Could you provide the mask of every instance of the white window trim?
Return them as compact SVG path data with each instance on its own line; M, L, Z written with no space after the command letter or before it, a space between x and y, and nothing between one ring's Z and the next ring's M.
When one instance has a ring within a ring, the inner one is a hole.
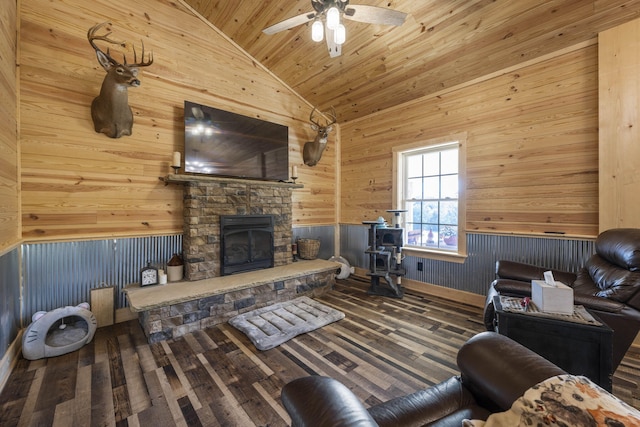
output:
M465 195L466 177L466 151L467 133L459 133L393 147L393 209L399 209L402 205L403 192L405 182L401 165L403 154L430 148L444 147L457 140L458 144L458 172L459 184L458 207L458 246L457 251L446 251L428 248L404 247L403 253L414 256L463 263L467 256L466 239L466 199Z

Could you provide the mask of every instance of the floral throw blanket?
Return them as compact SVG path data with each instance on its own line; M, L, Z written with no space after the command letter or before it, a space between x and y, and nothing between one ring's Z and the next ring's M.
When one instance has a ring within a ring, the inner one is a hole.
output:
M527 390L524 395L514 402L510 410L505 412L492 414L486 421L472 420L463 420L463 427L507 427L528 426L589 427L602 426L621 427L640 426L640 411L621 401L583 376L559 375L548 379Z

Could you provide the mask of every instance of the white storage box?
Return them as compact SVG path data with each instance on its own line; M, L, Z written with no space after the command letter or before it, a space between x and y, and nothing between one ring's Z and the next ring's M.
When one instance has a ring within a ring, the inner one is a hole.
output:
M544 280L532 280L532 301L541 311L550 313L569 314L573 314L574 304L573 289L562 283L556 281L555 286L547 284Z

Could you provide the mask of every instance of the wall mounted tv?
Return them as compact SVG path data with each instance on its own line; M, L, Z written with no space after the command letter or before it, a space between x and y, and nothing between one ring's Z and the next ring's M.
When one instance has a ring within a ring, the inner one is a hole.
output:
M191 173L266 180L287 181L289 177L288 156L288 127L286 126L186 101L184 105L185 139L185 171Z

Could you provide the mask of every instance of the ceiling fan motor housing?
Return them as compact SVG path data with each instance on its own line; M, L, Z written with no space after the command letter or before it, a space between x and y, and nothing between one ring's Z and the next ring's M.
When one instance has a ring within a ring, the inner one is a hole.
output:
M317 13L321 14L325 12L332 6L337 8L344 13L346 7L349 3L349 0L311 0L312 6Z

